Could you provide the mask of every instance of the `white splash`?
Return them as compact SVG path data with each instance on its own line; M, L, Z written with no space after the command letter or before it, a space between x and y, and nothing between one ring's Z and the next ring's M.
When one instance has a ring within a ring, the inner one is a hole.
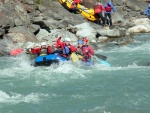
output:
M43 98L48 96L48 94L36 93L32 93L27 95L23 95L11 92L10 94L9 92L9 94L0 90L0 103L9 104L17 104L21 102L29 103L38 104L42 99Z

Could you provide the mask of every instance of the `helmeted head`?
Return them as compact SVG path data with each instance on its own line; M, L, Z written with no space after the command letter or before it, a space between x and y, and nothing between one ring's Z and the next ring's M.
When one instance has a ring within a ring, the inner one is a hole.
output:
M83 41L81 39L80 41L79 39L78 44L83 45Z
M107 5L111 6L112 4L112 2L108 2Z
M69 45L71 40L69 39L71 38L65 38L65 40L64 40L67 46L68 45Z
M85 36L82 40L84 45L87 44L88 40Z
M41 45L42 49L44 47L46 47L47 43L46 42L42 42Z
M84 44L82 40L79 40L78 42L78 46L82 47L83 43Z

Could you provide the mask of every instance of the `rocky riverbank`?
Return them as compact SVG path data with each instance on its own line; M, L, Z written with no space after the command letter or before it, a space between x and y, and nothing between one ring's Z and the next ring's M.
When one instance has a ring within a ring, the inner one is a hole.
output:
M113 15L113 21L114 25L112 28L100 26L83 18L80 14L74 14L70 13L60 5L57 1L47 0L0 0L0 56L9 55L9 51L15 48L21 47L22 49L29 48L34 43L38 43L42 41L47 41L52 45L60 35L64 34L65 37L69 37L74 45L77 45L77 40L83 37L87 37L92 45L96 48L99 44L104 44L108 42L114 41L118 44L125 44L129 43L133 41L133 35L136 33L150 33L150 20L146 18L143 14L143 12L147 6L146 2L142 1L134 0L125 0L120 2L119 0L113 0L114 5L117 10L117 15ZM83 3L89 7L93 7L95 1L88 0L85 2Z

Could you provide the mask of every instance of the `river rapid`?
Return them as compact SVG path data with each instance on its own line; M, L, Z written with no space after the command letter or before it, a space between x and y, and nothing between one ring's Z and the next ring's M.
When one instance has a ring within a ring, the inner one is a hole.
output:
M150 81L150 66L148 66L150 63L150 34L145 34L141 35L135 35L134 42L128 45L120 46L113 43L109 43L106 47L101 47L97 52L108 57L107 61L113 66L107 67L96 63L93 67L82 67L68 62L56 68L53 68L56 66L44 67L35 67L31 66L31 61L28 55L23 54L23 55L15 57L1 57L0 60L0 113L150 113Z

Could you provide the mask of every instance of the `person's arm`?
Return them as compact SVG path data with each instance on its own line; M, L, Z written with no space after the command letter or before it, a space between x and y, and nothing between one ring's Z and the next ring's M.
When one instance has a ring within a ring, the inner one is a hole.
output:
M144 15L146 15L149 9L147 8L144 13Z
M64 48L64 44L65 43L61 42L61 39L63 35L62 35L57 39L56 43L61 46L62 50Z
M70 48L71 52L76 52L77 50L77 48L72 45L70 45Z
M103 5L101 5L102 10L105 11L106 11Z
M116 10L112 4L112 9L114 12L115 14L116 12Z
M94 55L94 51L91 46L88 46L89 52L92 56Z
M33 54L39 54L41 50L40 48L31 48L32 55Z
M47 52L48 54L52 53L52 49L50 45L48 43Z

